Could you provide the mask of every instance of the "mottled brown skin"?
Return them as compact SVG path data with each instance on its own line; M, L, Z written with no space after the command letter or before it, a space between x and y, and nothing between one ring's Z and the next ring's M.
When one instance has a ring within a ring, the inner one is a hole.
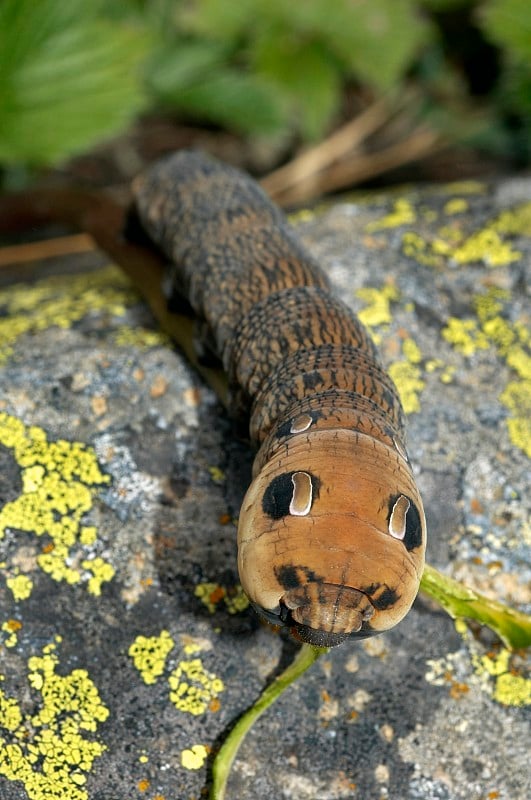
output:
M181 152L162 161L134 182L135 210L143 229L170 261L166 289L171 304L184 297L201 320L204 343L218 355L228 373L238 407L250 412L250 436L259 447L253 470L253 480L242 505L238 533L240 582L256 609L272 622L287 626L296 638L322 646L334 646L350 635L362 638L392 627L406 614L416 596L424 562L426 528L422 503L405 450L404 417L395 386L382 367L372 340L348 307L330 293L326 277L297 241L282 214L249 177L196 152Z

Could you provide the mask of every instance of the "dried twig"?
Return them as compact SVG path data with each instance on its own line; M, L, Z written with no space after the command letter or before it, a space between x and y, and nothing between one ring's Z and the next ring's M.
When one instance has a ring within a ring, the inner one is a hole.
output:
M272 172L261 181L262 186L274 199L278 195L284 193L287 189L308 181L335 161L340 159L353 150L372 133L388 121L390 113L387 101L381 100L370 106L352 120L331 134L327 139L298 156L287 164Z
M62 256L66 256L93 251L96 246L94 240L88 235L83 233L67 236L63 236L17 245L7 246L0 248L0 268L35 261Z
M362 155L354 153L351 157L331 165L321 173L311 174L296 184L278 189L273 198L279 205L290 206L307 202L321 195L347 188L359 182L383 173L388 170L431 154L443 146L444 140L438 133L426 128L419 128L405 139L379 151L369 154Z

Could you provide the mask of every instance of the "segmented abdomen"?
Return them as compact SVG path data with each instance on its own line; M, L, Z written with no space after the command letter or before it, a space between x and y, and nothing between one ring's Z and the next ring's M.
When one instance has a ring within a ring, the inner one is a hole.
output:
M334 645L348 634L368 635L393 623L408 610L418 586L425 542L422 507L405 452L403 414L396 388L383 369L371 338L349 308L331 294L326 276L298 242L282 214L252 180L238 171L194 152L183 152L164 160L135 182L136 209L145 230L170 261L167 285L168 294L185 296L197 315L206 323L210 339L242 404L250 410L250 436L260 447L254 466L255 479L241 510L239 537L241 580L254 605L287 624L300 639ZM388 552L387 563L373 571L356 554L358 547L375 548L369 532L380 529L389 542L379 553ZM407 547L407 523L421 528L414 547ZM381 480L373 477L371 447L381 461ZM333 474L351 474L352 491ZM336 515L323 499L335 491ZM364 508L372 491L375 510ZM412 568L398 563L408 553ZM416 586L398 591L408 581ZM387 596L385 609L380 597Z

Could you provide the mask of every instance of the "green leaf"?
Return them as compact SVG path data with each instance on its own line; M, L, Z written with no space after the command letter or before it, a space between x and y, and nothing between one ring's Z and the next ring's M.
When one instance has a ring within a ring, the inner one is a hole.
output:
M489 39L496 44L506 47L509 53L522 59L524 63L531 64L531 3L527 0L490 0L478 15L479 23Z
M177 18L181 30L208 38L215 38L225 41L232 41L238 38L256 19L257 10L260 0L197 0L192 4L187 5L178 12Z
M83 149L102 138L118 133L140 109L144 101L139 86L138 71L147 47L147 36L132 28L112 24L97 14L99 3L86 3L81 0L38 0L3 0L0 6L0 161L9 163L24 162L34 165L52 163Z
M171 91L166 91L162 96L165 102L171 104L172 108L204 120L208 120L234 130L248 134L268 136L278 133L283 129L286 121L286 114L282 100L274 86L257 76L226 67L221 67L204 75L200 79L185 86L175 84Z
M157 52L148 69L148 83L155 93L165 98L178 97L179 92L188 88L191 84L211 75L223 66L227 56L227 48L220 43L201 40L192 42L180 41L175 41Z
M322 32L329 44L351 69L357 78L368 83L381 90L389 90L400 82L422 47L430 41L432 34L431 28L418 12L417 4L412 0L357 0L357 3L328 3L329 11L327 19L323 21Z
M470 6L470 0L420 0L420 5L430 10L438 12L458 9Z
M318 42L294 43L290 37L277 32L270 34L262 37L256 44L253 51L254 65L258 73L266 76L277 84L281 93L288 99L292 109L294 126L300 130L305 138L316 139L324 133L340 103L341 79L338 62L329 51Z

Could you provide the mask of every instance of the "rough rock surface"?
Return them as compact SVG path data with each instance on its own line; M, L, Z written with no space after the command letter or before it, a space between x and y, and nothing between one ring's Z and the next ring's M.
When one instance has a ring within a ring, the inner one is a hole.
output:
M228 728L293 652L293 645L258 623L237 588L234 518L248 481L252 455L211 393L164 338L125 278L96 257L70 260L71 273L19 283L4 275L0 298L0 796L6 800L191 800L205 795L211 754ZM531 455L528 286L531 258L531 178L483 185L470 182L356 199L294 219L306 244L318 256L340 292L372 329L409 412L409 445L428 515L430 563L505 602L530 609L529 459ZM406 620L392 632L360 644L344 644L325 657L260 720L242 748L231 777L229 798L408 800L524 800L531 795L529 759L531 683L526 677L523 654L508 654L489 633L457 626L430 602L420 598Z

